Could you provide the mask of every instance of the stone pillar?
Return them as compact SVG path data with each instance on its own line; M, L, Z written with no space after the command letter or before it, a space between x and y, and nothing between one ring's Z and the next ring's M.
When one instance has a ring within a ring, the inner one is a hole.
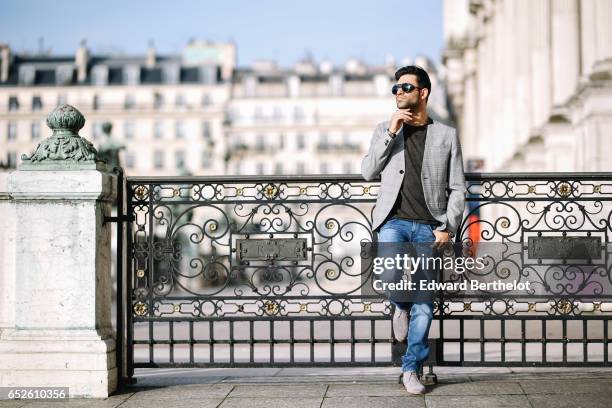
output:
M14 327L15 301L15 224L14 204L8 191L8 182L10 173L6 172L0 172L0 215L0 231L4 231L4 236L0 243L0 338L3 332Z
M552 11L552 24L551 28L552 40L552 75L553 105L557 107L565 104L568 100L576 91L577 86L580 73L579 29L578 0L556 0L551 3Z
M550 81L551 73L550 50L550 4L549 0L538 1L530 2L530 27L532 27L531 69L532 71L532 128L539 129L547 122L550 115L551 103L551 88Z
M608 78L612 69L612 29L609 22L612 17L612 6L608 0L581 0L579 6L580 11L581 47L582 75L587 79L591 77L598 78Z
M77 134L86 122L80 112L70 105L61 105L48 115L47 124L53 131L53 135L40 143L32 155L22 157L23 164L9 176L8 190L14 204L15 217L14 324L0 333L0 386L41 387L69 387L70 397L105 398L117 388L117 374L115 335L111 323L111 226L103 223L104 215L110 215L110 207L116 193L114 176L108 172L92 144Z

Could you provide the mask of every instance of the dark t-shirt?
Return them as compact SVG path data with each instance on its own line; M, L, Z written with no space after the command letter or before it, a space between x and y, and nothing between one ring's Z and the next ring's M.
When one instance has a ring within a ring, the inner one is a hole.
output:
M423 223L440 224L431 214L425 202L424 194L421 179L421 174L422 164L428 125L433 122L429 119L428 124L423 126L412 126L405 124L403 126L403 131L405 151L405 171L401 190L391 211L389 217L395 217Z

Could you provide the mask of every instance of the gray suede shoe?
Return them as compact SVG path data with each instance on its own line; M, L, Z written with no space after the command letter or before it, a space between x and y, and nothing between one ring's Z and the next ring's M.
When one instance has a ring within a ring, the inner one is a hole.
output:
M409 315L408 311L402 310L395 306L395 311L392 320L393 337L399 342L404 341L407 339L408 326L409 322Z
M424 385L420 381L415 371L407 371L402 373L402 381L405 388L408 393L415 395L419 395L424 394L426 389Z

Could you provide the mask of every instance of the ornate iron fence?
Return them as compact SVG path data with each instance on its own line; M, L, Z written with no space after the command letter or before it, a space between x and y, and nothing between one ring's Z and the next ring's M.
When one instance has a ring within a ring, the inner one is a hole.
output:
M134 367L339 366L357 365L366 366L397 364L406 344L392 341L390 322L391 306L386 300L360 292L363 282L359 260L361 243L377 240L369 227L379 182L367 182L357 175L318 176L128 177L125 183L127 211L125 302L125 333L126 377L132 377ZM484 293L446 293L438 299L430 335L433 348L429 363L439 365L498 365L521 366L580 365L608 366L610 299L609 243L612 190L612 173L545 174L468 174L468 210L456 240L472 246L487 242L512 243L535 260L531 264L494 265L489 274L528 272L549 289L562 280L563 286L534 297ZM603 261L568 262L573 248L586 245L599 250Z

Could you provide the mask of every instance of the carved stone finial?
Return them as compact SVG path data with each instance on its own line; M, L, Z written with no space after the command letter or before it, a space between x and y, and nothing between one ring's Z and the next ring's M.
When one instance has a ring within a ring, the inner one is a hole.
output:
M22 155L22 164L19 168L24 170L55 169L75 170L95 168L102 170L105 164L98 158L98 153L92 143L81 137L78 133L85 123L85 118L76 108L70 105L64 104L55 108L48 116L46 121L48 126L53 132L51 136L40 142L35 150L30 156Z

